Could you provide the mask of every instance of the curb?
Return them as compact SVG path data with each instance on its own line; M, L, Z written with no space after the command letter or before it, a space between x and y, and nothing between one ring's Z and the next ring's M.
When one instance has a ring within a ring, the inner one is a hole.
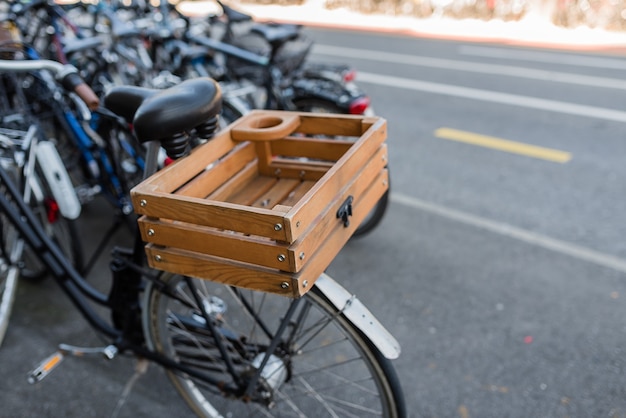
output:
M457 20L444 18L419 19L377 15L365 15L343 10L327 10L314 5L302 6L246 5L241 8L251 14L259 21L269 21L299 24L310 27L338 30L352 30L374 32L415 37L420 38L500 44L515 46L588 52L600 52L626 55L626 33L611 32L583 27L572 29L558 27L539 17L529 17L517 22L485 21L474 19Z

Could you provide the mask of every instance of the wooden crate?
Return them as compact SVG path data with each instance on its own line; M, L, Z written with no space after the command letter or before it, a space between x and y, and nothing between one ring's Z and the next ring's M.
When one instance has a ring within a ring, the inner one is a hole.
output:
M304 294L331 262L388 188L386 122L380 117L271 111L254 111L217 134L215 138L197 148L189 155L166 167L134 188L131 194L136 212L142 215L139 223L150 266L157 269L211 280L240 287L298 297ZM349 206L350 216L338 212Z

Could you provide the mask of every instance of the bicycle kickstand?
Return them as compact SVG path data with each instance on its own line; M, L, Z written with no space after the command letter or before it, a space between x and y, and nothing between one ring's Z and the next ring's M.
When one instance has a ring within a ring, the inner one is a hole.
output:
M110 360L114 359L118 353L118 349L114 345L110 345L103 347L86 348L73 346L65 344L60 344L56 352L42 361L35 369L28 374L28 382L31 384L35 384L41 381L53 371L62 361L67 356L72 356L81 357L89 355L102 355L105 359Z

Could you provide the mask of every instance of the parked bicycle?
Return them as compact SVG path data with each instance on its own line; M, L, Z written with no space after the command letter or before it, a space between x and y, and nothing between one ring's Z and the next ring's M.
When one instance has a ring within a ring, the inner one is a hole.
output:
M131 249L117 249L112 256L112 279L109 294L98 292L82 277L48 236L4 167L0 166L0 208L3 223L18 234L3 235L4 247L11 249L24 241L48 268L60 286L87 320L108 342L104 348L86 349L64 345L30 375L32 382L40 381L67 355L97 353L113 358L120 353L132 354L165 367L175 387L193 411L200 416L214 417L229 416L369 416L406 417L401 387L390 361L399 355L399 345L358 299L327 275L323 273L310 291L295 299L170 273L161 273L145 268L143 244L139 235ZM112 112L132 118L138 139L147 144L146 175L156 171L158 150L163 147L175 158L185 152L190 136L201 136L207 141L215 128L220 106L220 91L214 80L199 77L162 91L128 86L115 88L105 97L105 104ZM45 60L23 62L0 60L0 72L15 71L20 65L37 66L57 72L60 68ZM2 251L0 255L8 266L20 271L15 259L7 256L12 251ZM108 309L111 318L103 317L92 303Z
M134 226L129 191L140 179L144 164L143 157L144 150L135 140L127 122L103 108L97 106L98 96L89 105L78 99L74 93L63 88L47 73L34 71L24 75L21 83L15 85L23 93L38 124L47 136L55 138L57 147L68 170L81 204L89 202L98 196L104 196L115 209L116 225L129 224ZM46 0L38 1L24 5L18 4L10 8L9 19L2 23L15 28L16 35L1 49L7 54L19 54L20 59L35 60L41 56L26 39L39 45L43 40L34 35L42 32L51 37L54 45L63 44L57 51L63 54L56 57L60 62L79 53L84 59L74 61L83 65L95 51L83 56L80 48L71 47L69 52L64 48L70 44L61 42L57 20L69 21L63 10ZM80 75L90 74L88 79L93 81L98 73L107 69L96 66L96 73L90 73L83 68ZM95 262L96 252L85 265L86 270ZM98 247L102 249L114 230L113 228ZM30 13L41 14L38 18L27 19ZM20 29L18 25L19 21L28 26ZM46 26L51 25L52 31L45 31Z
M33 75L55 83L48 72L51 68L57 75L57 79L69 89L83 88L75 68L52 62L40 63L6 61L0 74L0 166L16 185L20 197L42 224L43 233L53 241L75 268L81 269L83 265L83 254L76 223L81 211L81 205L70 180L69 174L57 150L57 144L46 133L33 113L34 103L28 99L22 87L30 84ZM7 327L19 275L31 279L40 279L47 274L46 265L40 262L33 247L25 246L10 223L3 216L0 220L1 237L0 250L3 256L0 265L0 344L3 339ZM84 96L89 102L98 98Z

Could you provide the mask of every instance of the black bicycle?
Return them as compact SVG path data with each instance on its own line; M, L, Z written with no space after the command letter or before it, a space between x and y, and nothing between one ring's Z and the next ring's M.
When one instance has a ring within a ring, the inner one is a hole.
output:
M206 417L299 416L363 417L367 416L404 417L406 413L401 387L390 360L399 355L399 346L395 340L358 299L327 275L322 274L311 291L296 299L223 285L209 281L146 269L143 241L138 235L131 249L115 249L111 262L112 277L108 295L97 291L81 276L45 232L6 171L0 165L0 221L19 233L2 237L0 255L9 266L17 261L7 257L13 246L25 244L37 254L60 286L87 320L109 343L104 347L83 349L64 345L30 375L33 383L45 377L64 356L70 354L100 353L111 359L120 353L130 353L163 366L180 394L197 415ZM200 78L186 81L164 91L137 87L116 87L105 97L104 104L111 111L133 122L137 138L147 144L146 175L156 171L156 158L161 146L174 158L184 154L190 137L203 136L206 141L217 125L216 119L220 109L220 89L211 78ZM100 315L93 305L105 306L110 314L108 318Z

